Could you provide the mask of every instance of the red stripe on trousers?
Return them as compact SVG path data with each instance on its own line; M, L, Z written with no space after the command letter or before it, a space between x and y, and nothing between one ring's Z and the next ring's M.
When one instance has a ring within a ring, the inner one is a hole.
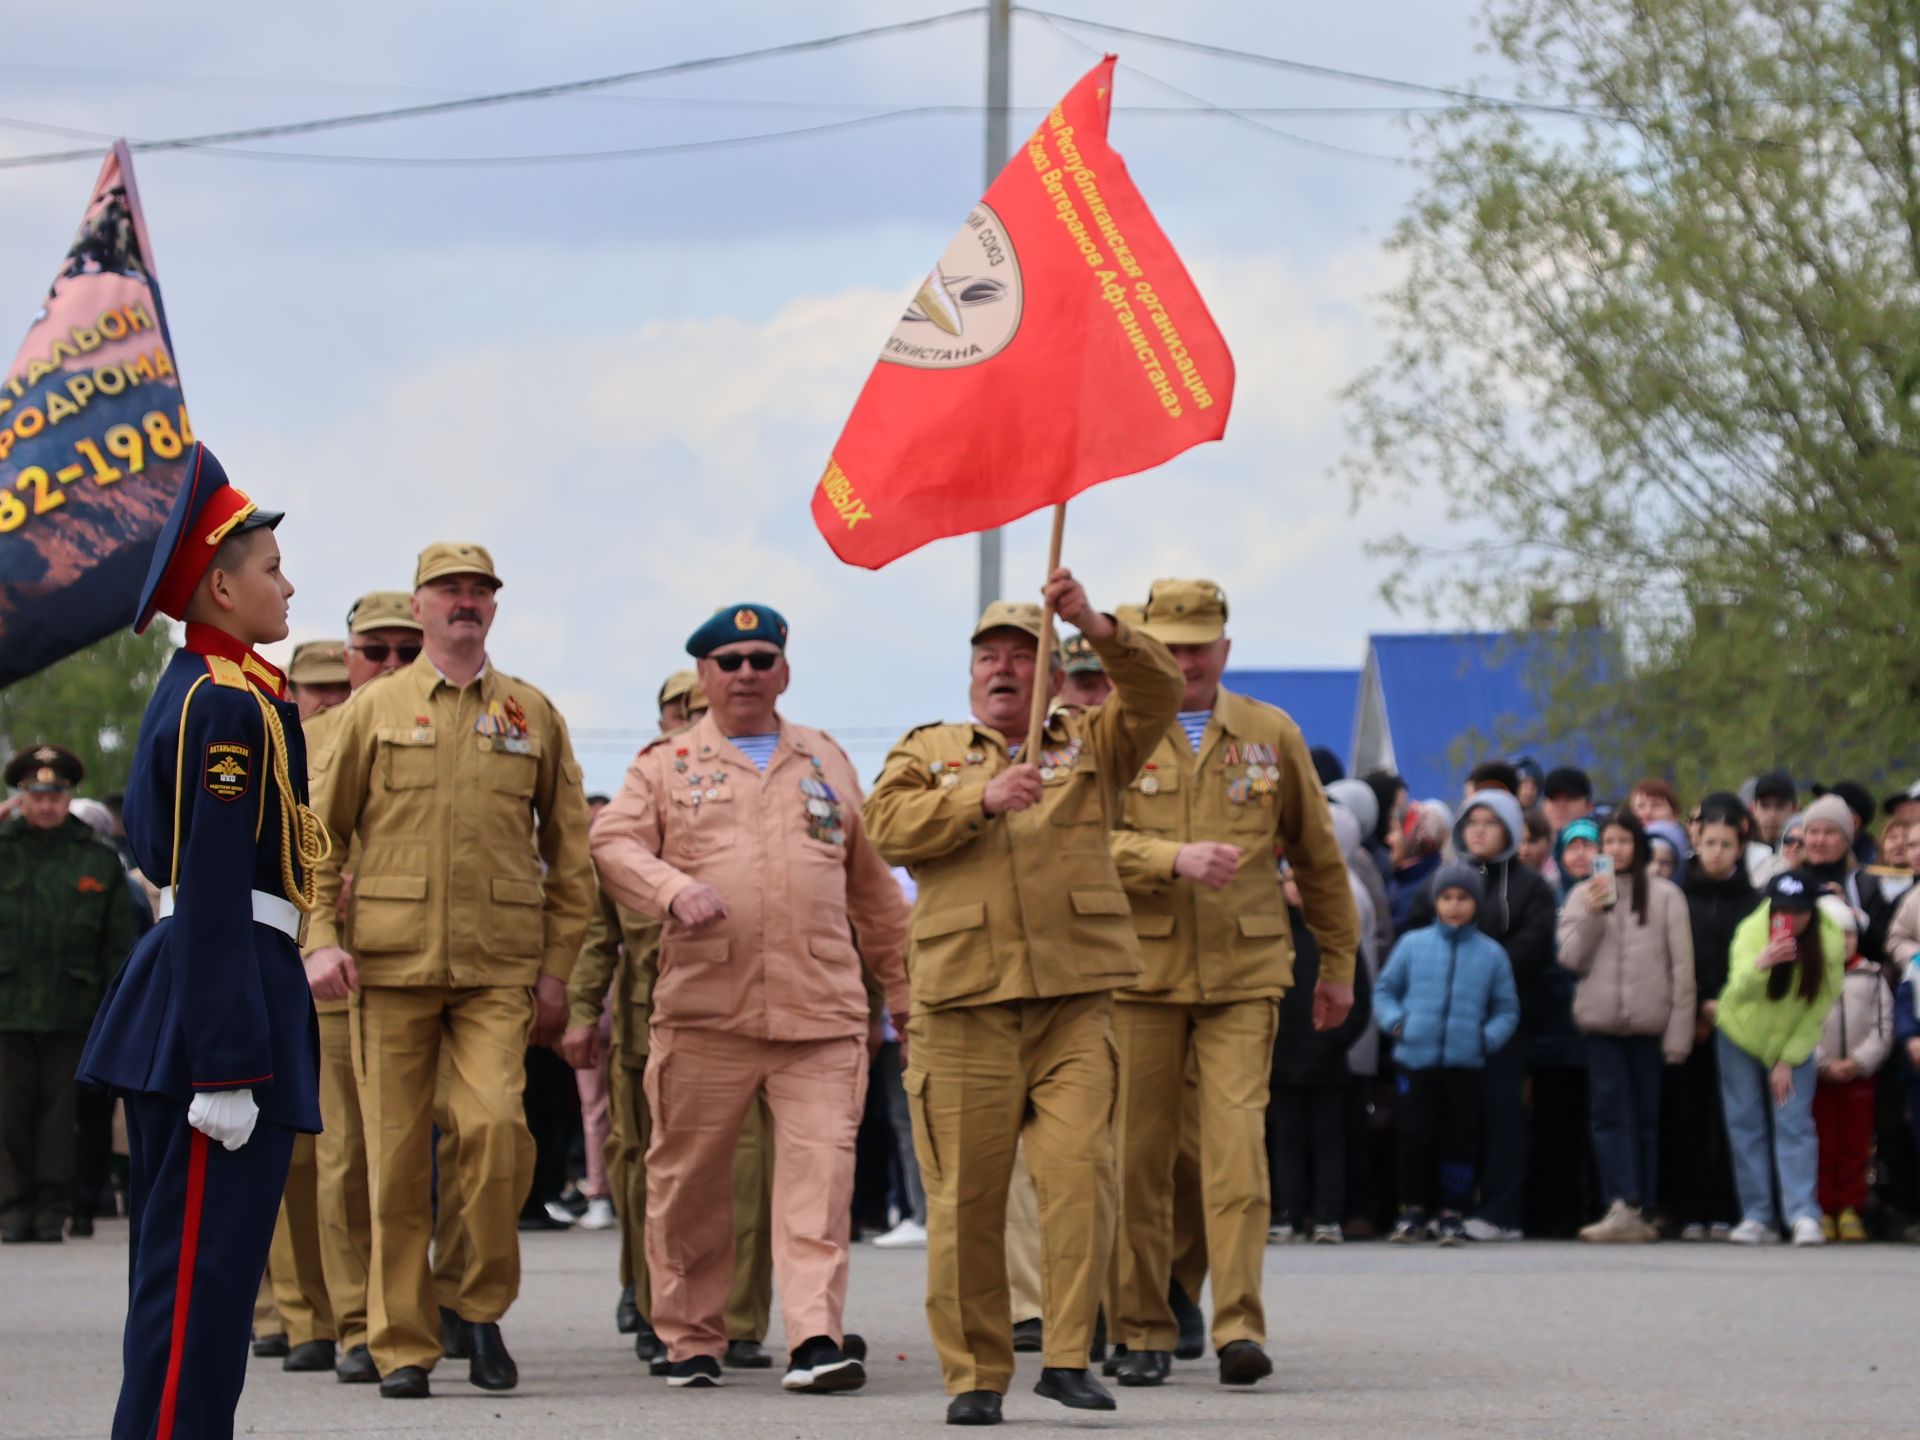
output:
M202 1131L193 1130L186 1188L182 1240L179 1259L168 1364L156 1430L156 1440L172 1440L181 1372L186 1341L203 1204L208 1138Z

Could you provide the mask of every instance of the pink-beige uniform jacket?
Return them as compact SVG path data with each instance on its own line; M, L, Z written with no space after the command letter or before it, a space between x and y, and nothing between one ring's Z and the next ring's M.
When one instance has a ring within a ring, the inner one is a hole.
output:
M862 965L878 979L894 1014L909 1008L904 956L910 910L898 883L868 840L861 813L862 794L850 760L825 733L779 720L779 739L764 775L726 738L710 713L686 731L654 741L633 759L621 791L593 822L591 845L603 887L622 904L665 920L653 997L653 1025L725 1030L771 1041L806 1041L867 1033L870 1009ZM675 897L695 882L713 886L728 906L724 919L691 931L669 913Z

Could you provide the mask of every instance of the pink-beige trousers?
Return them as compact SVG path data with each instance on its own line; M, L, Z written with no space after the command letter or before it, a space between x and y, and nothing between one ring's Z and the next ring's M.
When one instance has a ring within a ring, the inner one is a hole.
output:
M865 1099L867 1059L864 1037L848 1036L816 1041L768 1041L721 1031L655 1025L644 1079L654 1125L646 1160L648 1200L646 1246L652 1291L651 1321L673 1360L723 1355L728 1339L724 1310L734 1273L733 1153L755 1096L764 1092L773 1127L772 1237L773 1267L790 1351L815 1335L842 1342L856 1134Z

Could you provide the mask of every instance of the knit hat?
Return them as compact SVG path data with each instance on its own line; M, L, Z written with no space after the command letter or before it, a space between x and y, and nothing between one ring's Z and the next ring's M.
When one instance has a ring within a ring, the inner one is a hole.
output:
M1581 817L1568 824L1561 833L1558 844L1562 847L1574 840L1583 839L1598 846L1600 837L1598 824L1591 817Z
M1804 823L1808 825L1822 821L1836 825L1842 830L1849 844L1854 840L1857 826L1856 816L1846 800L1837 793L1831 791L1810 803L1803 814Z
M1472 896L1477 908L1485 903L1485 886L1481 874L1474 866L1461 862L1454 862L1441 868L1436 874L1432 892L1436 899L1448 889L1460 889Z

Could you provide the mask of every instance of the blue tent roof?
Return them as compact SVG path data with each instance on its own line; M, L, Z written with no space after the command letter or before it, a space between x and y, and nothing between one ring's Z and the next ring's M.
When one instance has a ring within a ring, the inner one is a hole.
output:
M1347 764L1351 753L1360 671L1351 669L1250 669L1228 671L1222 679L1227 688L1284 709L1299 725L1310 747L1325 746Z
M1382 721L1395 768L1407 781L1413 796L1456 802L1471 766L1488 757L1529 753L1547 768L1567 763L1592 767L1591 746L1578 737L1547 735L1546 682L1554 668L1579 663L1599 677L1604 676L1603 641L1590 647L1584 659L1569 658L1566 635L1492 632L1372 635L1367 669L1363 676L1361 730Z

